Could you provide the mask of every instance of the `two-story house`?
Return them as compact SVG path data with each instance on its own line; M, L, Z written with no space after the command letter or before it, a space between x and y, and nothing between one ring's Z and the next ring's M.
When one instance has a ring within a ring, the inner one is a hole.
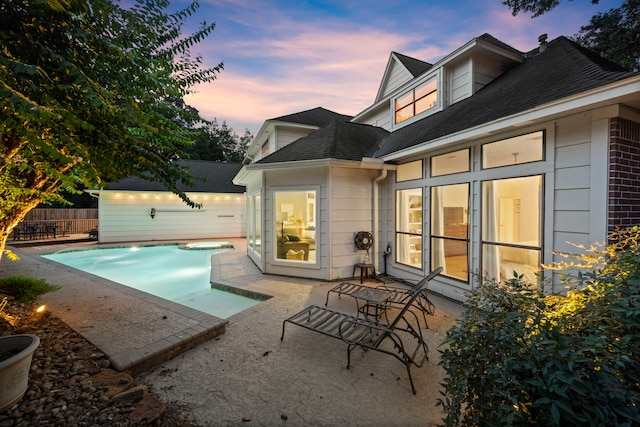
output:
M368 255L378 271L415 282L440 265L445 271L431 286L431 290L461 300L465 292L476 286L474 271L504 279L516 272L534 283L539 265L553 261L555 252L576 252L575 245L603 242L614 228L640 223L640 73L626 71L562 37L549 42L542 36L538 48L523 53L484 33L433 64L392 52L373 103L352 118L318 109L267 121L255 138L246 163L233 182L247 187L247 253L263 272L328 280L353 276L353 266ZM368 254L354 246L354 235L361 230L371 232L375 241ZM303 119L321 111L326 122ZM560 284L548 284L547 292L561 292Z

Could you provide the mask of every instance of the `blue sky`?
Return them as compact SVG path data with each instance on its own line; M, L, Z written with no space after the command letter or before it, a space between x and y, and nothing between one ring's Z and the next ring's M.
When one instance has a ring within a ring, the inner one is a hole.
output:
M200 10L190 21L194 26L203 21L216 22L216 29L206 40L192 48L192 54L201 55L208 67L224 61L224 69L215 81L197 87L197 93L186 98L188 104L198 109L203 117L225 122L241 136L247 128L255 135L265 120L319 106L344 114L355 115L373 102L391 52L395 51L432 63L485 32L522 51L529 51L538 45L538 36L546 32L551 40L561 35L571 36L595 14L619 6L620 0L600 0L599 5L592 5L590 0L561 0L560 6L541 17L532 19L527 13L514 17L501 0L360 1L355 0L322 1L200 0ZM187 2L180 0L172 0L172 7L184 6Z

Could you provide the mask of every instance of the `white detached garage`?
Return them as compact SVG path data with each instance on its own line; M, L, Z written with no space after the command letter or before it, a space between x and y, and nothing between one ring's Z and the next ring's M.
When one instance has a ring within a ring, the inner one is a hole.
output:
M137 177L128 177L114 183L109 184L108 188L89 191L99 199L99 219L98 234L100 243L108 243L138 241L181 241L187 239L229 238L246 236L245 208L246 204L245 187L233 184L232 179L241 168L242 164L213 162L197 160L180 160L181 164L187 167L193 176L205 179L195 179L192 187L181 188L193 202L200 204L201 208L192 208L185 204L178 196L167 190L159 183L146 181Z

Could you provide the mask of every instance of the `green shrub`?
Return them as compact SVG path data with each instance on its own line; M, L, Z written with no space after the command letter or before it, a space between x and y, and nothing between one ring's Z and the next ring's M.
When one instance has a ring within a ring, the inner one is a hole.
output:
M39 295L58 289L57 287L47 284L45 280L26 276L17 275L15 276L9 276L0 278L0 291L7 293L15 297L16 301L21 302L26 302L35 300Z
M544 268L564 271L578 269L576 274L563 273L564 281L576 287L565 296L547 295L525 283L519 276L501 283L486 277L465 303L467 308L460 322L448 331L440 361L446 372L441 399L437 402L446 412L444 425L481 426L485 425L606 426L630 426L640 424L640 264L639 247L640 229L635 227L609 236L613 244L601 251L591 248L576 261L559 263Z

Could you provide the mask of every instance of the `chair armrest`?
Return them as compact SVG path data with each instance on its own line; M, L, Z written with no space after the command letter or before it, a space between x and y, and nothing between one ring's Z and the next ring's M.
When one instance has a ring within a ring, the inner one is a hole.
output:
M376 288L384 290L385 290L408 293L412 291L413 289L409 287L396 286L392 286L384 284L376 286Z

